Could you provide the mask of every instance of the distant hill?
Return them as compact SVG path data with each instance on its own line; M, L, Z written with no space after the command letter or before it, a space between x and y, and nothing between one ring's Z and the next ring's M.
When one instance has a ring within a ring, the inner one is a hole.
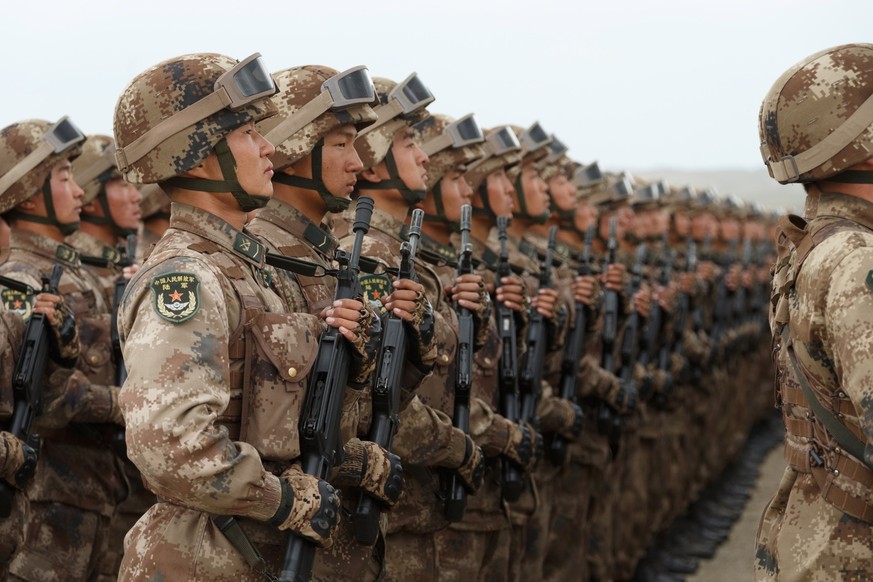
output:
M648 179L665 179L672 185L679 186L692 185L699 189L715 187L720 194L733 194L747 201L757 200L767 208L784 208L796 213L802 209L805 193L801 185L780 185L768 176L766 169L756 170L703 170L687 171L675 169L658 169L630 170L633 174Z

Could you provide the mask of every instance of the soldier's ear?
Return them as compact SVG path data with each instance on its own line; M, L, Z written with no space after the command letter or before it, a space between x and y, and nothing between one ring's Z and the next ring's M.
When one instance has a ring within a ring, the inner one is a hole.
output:
M102 208L99 204L96 199L95 199L90 202L86 204L82 207L82 212L93 215L102 214Z
M372 168L363 171L358 175L365 180L373 183L377 183L381 181L381 180L376 171Z

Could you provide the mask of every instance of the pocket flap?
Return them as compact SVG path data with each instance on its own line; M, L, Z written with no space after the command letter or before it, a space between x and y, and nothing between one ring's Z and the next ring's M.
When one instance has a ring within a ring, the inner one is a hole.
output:
M319 317L308 314L287 314L266 312L256 316L252 324L253 336L264 353L285 381L299 383L307 376L316 359L322 325Z

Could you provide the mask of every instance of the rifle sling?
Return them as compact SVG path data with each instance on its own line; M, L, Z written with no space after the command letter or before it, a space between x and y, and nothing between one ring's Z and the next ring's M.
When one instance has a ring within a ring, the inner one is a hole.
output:
M214 523L231 544L243 557L252 570L262 575L269 580L274 581L278 579L268 572L266 561L245 533L239 523L233 516L223 515L212 515L211 518Z

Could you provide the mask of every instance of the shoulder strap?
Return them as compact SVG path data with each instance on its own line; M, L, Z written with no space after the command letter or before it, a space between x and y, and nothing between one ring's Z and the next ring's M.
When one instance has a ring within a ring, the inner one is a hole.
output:
M805 375L798 362L788 332L788 325L782 329L782 339L786 346L789 360L796 377L811 408L816 416L836 440L840 446L872 471L873 467L867 461L864 454L865 450L865 444L853 434L828 410L819 401L808 382Z

